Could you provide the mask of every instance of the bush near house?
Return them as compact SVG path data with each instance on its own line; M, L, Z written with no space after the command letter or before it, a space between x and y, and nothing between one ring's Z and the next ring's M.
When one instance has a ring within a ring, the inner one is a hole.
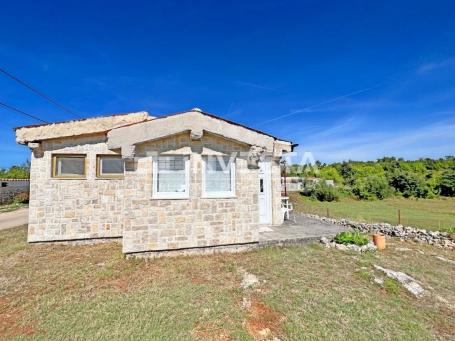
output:
M367 244L368 244L368 240L365 236L358 232L355 232L346 231L339 233L334 237L334 241L340 244L353 244L359 246L363 246Z
M22 192L15 196L13 203L20 204L28 204L29 200L29 193L27 192Z
M337 189L332 186L328 186L324 181L322 181L317 184L309 188L305 189L302 193L302 194L310 197L317 200L321 201L325 201L329 202L336 201L339 199L339 193Z

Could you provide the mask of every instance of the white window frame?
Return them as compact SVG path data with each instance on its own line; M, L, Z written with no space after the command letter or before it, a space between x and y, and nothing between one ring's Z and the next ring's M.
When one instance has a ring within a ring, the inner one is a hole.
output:
M190 157L186 155L160 155L152 159L152 199L189 199L190 175ZM158 159L161 157L171 157L176 156L183 157L185 161L184 160L185 168L185 192L158 192Z
M207 156L203 156L202 159L202 198L236 198L236 176L235 172L236 166L236 159L230 159L231 189L232 190L228 191L206 192L206 175L207 161L206 163Z

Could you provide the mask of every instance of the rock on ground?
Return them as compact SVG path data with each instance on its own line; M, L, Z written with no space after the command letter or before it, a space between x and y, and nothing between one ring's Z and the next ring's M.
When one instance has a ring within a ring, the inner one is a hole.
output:
M243 279L241 285L242 288L245 289L252 287L259 283L259 279L253 274L246 272L245 272L243 276Z
M436 258L442 261L447 262L451 264L455 264L455 261L448 259L445 258L441 256L435 256Z
M392 278L400 282L405 288L407 290L411 293L418 298L422 297L425 291L420 284L418 284L416 280L408 275L402 272L395 271L390 269L387 269L377 265L374 265L375 269L379 270L386 274L387 277Z

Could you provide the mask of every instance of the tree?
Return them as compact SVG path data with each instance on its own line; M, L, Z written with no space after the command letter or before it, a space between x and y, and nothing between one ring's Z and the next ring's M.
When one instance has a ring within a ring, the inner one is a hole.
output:
M8 169L0 169L0 178L6 178L11 179L15 178L20 179L28 179L30 174L30 163L31 162L27 161L23 164L18 166L16 165L13 166Z
M333 166L326 166L320 170L320 172L319 176L324 179L329 180L334 180L335 183L339 185L342 185L343 183L343 178L339 173L337 169Z
M440 179L439 186L440 194L444 196L455 196L455 171L453 170L447 170L442 174Z
M402 194L405 197L409 197L413 196L422 198L426 198L430 192L429 188L424 179L416 174L414 173L404 171L400 169L393 174L389 180L389 184L398 192Z
M357 179L354 183L352 190L352 192L357 198L362 199L370 200L377 199L383 199L387 197L390 193L389 186L387 179L383 176L371 175L373 176L369 176Z

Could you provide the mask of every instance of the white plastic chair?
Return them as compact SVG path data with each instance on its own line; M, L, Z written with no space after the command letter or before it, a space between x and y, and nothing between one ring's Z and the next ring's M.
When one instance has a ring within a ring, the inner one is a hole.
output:
M285 221L286 220L290 220L290 213L293 212L293 204L289 202L289 199L287 198L282 198L281 205L281 210L284 216ZM295 222L295 214L294 217L293 221Z

